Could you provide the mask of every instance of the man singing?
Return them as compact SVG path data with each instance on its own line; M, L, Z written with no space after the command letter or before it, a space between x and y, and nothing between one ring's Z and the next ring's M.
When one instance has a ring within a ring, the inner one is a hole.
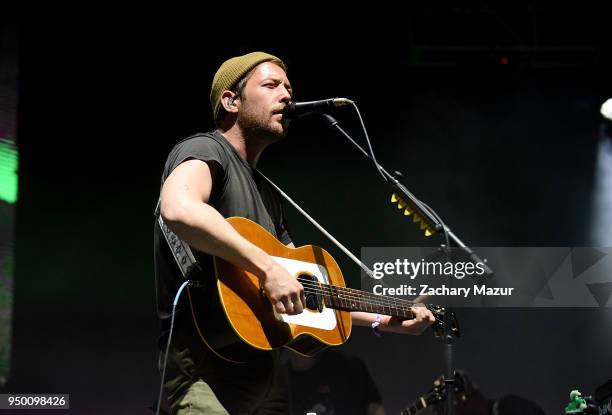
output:
M162 177L160 211L162 218L172 231L191 246L204 272L213 273L211 256L217 256L257 276L265 295L278 313L300 314L305 308L304 289L298 281L265 252L241 236L224 218L234 216L244 217L257 222L284 244L293 247L278 194L255 173L254 169L264 149L286 136L289 121L282 114L283 109L293 98L291 85L287 77L285 64L278 57L262 52L254 52L224 61L214 76L210 96L216 127L214 131L193 136L178 143L168 156ZM268 353L266 358L243 364L234 364L219 358L197 336L188 306L183 298L179 304L167 367L165 387L173 414L289 414L286 374L279 362L278 350ZM162 325L161 346L166 346L172 302L183 279L165 242L160 228L155 226L155 261L158 312ZM378 319L382 330L418 335L434 322L434 318L425 307L413 307L415 319L403 321L395 318L359 312L352 313L353 322L358 325L369 326Z

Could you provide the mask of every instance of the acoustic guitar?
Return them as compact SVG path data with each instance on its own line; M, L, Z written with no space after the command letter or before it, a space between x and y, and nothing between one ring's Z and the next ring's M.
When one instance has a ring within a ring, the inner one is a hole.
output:
M242 217L231 217L226 220L245 238L269 254L303 285L306 299L306 309L298 315L277 314L264 293L258 278L254 274L241 269L218 257L214 258L215 275L204 279L201 288L190 287L188 292L195 328L200 338L210 350L222 359L236 363L246 362L262 354L281 347L287 347L301 354L310 356L327 347L341 345L349 338L352 326L350 311L360 311L389 315L404 319L414 318L411 308L413 304L409 301L393 297L382 296L346 287L340 268L331 255L320 247L309 245L293 248L284 245L257 223ZM428 305L436 320L435 329L442 330L444 308Z

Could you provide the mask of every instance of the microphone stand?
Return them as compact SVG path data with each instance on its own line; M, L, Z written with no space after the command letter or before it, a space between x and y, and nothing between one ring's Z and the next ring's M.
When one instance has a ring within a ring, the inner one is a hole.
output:
M461 249L472 262L476 263L481 262L484 266L484 274L490 277L494 274L487 264L483 261L452 232L428 206L417 199L398 179L402 177L401 172L395 171L393 175L389 174L381 165L376 162L378 169L382 173L388 184L392 186L396 194L400 195L405 201L409 201L414 209L418 214L432 225L433 229L439 232L444 232L446 239L446 245L442 245L442 249L449 249L449 238ZM453 318L449 309L445 308L442 338L445 345L444 353L445 369L444 382L446 411L446 415L454 415L454 409L453 402L455 385L453 347L453 336L458 334L458 328L454 330L453 323ZM365 157L374 162L376 161L342 128L337 120L328 114L322 114L324 118L331 127L337 130L349 140Z

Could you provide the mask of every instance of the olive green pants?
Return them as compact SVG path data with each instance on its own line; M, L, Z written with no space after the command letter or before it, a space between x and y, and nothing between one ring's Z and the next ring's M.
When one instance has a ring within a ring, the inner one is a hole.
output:
M285 415L289 413L289 392L286 365L280 364L280 352L271 352L262 360L245 364L234 364L221 359L208 350L197 334L179 329L174 333L169 353L164 386L173 415L198 415L202 414L227 415L281 414ZM159 360L163 363L163 357Z

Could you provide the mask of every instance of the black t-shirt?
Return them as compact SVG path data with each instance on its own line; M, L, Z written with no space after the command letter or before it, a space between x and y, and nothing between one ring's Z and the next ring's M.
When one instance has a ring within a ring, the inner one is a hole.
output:
M290 368L289 377L291 389L292 415L302 415L308 412L314 412L319 415L367 414L368 406L372 403L382 404L381 396L364 363L359 359L332 349L325 352L315 358L319 359L315 366L305 371L300 371Z
M245 217L261 225L283 243L287 244L291 242L279 194L243 159L218 130L203 134L197 134L178 143L171 151L166 162L161 181L162 185L171 172L182 162L192 159L202 160L209 165L213 182L211 194L208 203L222 214L225 218L235 216ZM183 279L156 220L154 227L154 258L158 315L162 323L162 339L169 328L169 319L172 309L172 302ZM213 273L212 257L193 248L193 252L204 273ZM184 314L180 311L189 305L183 295L177 306L177 315Z

